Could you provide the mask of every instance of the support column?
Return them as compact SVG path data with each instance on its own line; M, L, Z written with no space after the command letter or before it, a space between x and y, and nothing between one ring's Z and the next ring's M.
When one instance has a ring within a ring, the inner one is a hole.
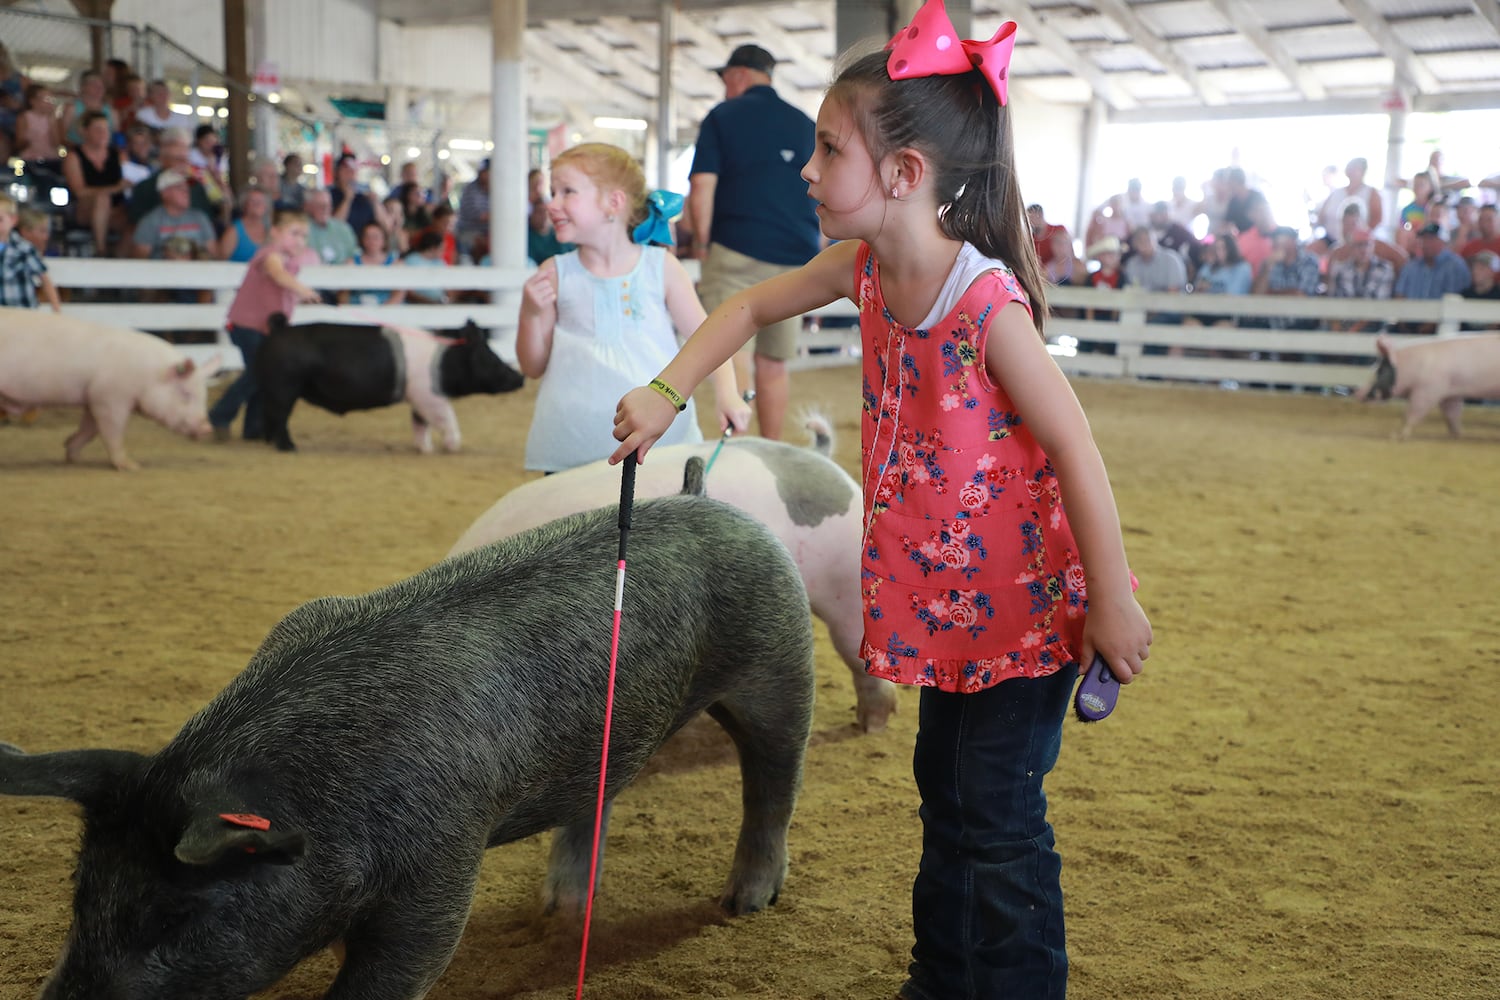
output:
M673 99L673 76L676 6L674 0L661 0L658 10L658 68L657 121L655 131L656 157L654 187L664 190L668 188L672 153L675 147L676 132L675 103Z
M254 155L257 162L275 161L280 151L276 112L267 95L260 94L254 105ZM270 60L268 39L267 0L248 0L247 11L249 41L248 45L250 65L257 68Z
M526 179L528 165L527 99L525 85L523 44L527 7L526 0L492 0L492 132L494 145L490 173L490 234L491 258L496 267L522 269L526 262Z
M249 151L249 121L250 107L248 99L249 75L247 68L247 0L224 0L223 5L225 44L225 76L230 83L228 99L227 143L230 189L235 192L243 190L250 175L248 163ZM198 99L195 91L193 102Z
M1107 121L1108 107L1105 101L1095 96L1083 115L1081 143L1081 159L1078 185L1077 208L1073 222L1072 232L1079 241L1086 244L1088 227L1092 211L1098 201L1093 182L1105 125ZM1085 244L1083 251L1088 252Z
M1384 181L1379 192L1383 203L1383 219L1382 228L1394 233L1400 228L1400 221L1396 214L1396 204L1402 186L1406 178L1402 166L1405 151L1406 133L1411 98L1414 88L1398 77L1385 103L1388 111L1388 128L1386 161L1383 175Z

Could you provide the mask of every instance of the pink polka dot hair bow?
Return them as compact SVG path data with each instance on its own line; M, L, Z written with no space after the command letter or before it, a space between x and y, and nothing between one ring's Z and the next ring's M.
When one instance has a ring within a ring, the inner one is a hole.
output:
M888 75L894 80L944 75L959 75L977 69L988 81L1002 106L1008 102L1007 81L1009 64L1015 42L1016 22L1006 21L989 41L961 40L947 15L942 0L927 0L908 25L897 33L886 47L890 53L887 62Z

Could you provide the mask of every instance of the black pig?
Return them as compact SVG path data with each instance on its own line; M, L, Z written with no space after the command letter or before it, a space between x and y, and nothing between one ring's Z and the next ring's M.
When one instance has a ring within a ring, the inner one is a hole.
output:
M406 402L410 403L415 444L425 454L433 450L429 425L436 425L446 451L456 452L461 444L459 425L449 399L480 393L495 394L516 390L524 384L523 375L503 362L490 347L487 333L470 320L454 337L442 336L415 329L389 326L315 323L290 326L280 313L270 316L267 336L256 357L256 375L263 398L266 439L282 451L296 450L287 428L291 411L299 398L338 414Z
M415 1000L424 996L447 965L463 932L484 849L557 827L544 894L546 908L577 908L586 896L614 600L616 513L610 508L572 516L457 556L372 594L318 599L293 611L272 630L245 670L154 755L91 749L29 755L0 743L0 794L66 797L84 806L71 930L42 1000L240 1000L275 983L302 959L339 940L347 953L328 1000ZM729 506L697 496L647 500L636 508L624 605L607 793L611 802L667 737L704 709L731 733L741 756L744 816L722 904L737 915L774 903L786 873L788 827L798 790L813 701L812 638L807 598L791 556L766 528Z

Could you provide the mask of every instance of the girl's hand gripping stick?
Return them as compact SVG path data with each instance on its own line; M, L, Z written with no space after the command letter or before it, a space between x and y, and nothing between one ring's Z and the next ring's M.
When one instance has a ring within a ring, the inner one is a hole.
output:
M1120 685L1103 658L1096 654L1078 687L1074 701L1075 712L1079 720L1086 723L1099 721L1109 715L1116 705L1120 690Z

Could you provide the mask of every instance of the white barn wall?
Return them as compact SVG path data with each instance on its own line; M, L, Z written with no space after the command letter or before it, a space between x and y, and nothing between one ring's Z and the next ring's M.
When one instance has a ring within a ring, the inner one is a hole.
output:
M277 64L283 79L315 81L322 83L371 85L379 82L380 22L370 5L359 0L319 0L315 4L303 0L266 0L268 36L266 49Z
M1012 125L1016 144L1016 159L1023 197L1027 204L1042 204L1047 222L1065 225L1078 241L1083 235L1075 231L1082 156L1082 140L1085 109L1077 106L1045 103L1028 100L1025 89L1013 87L1009 106L1013 113Z

